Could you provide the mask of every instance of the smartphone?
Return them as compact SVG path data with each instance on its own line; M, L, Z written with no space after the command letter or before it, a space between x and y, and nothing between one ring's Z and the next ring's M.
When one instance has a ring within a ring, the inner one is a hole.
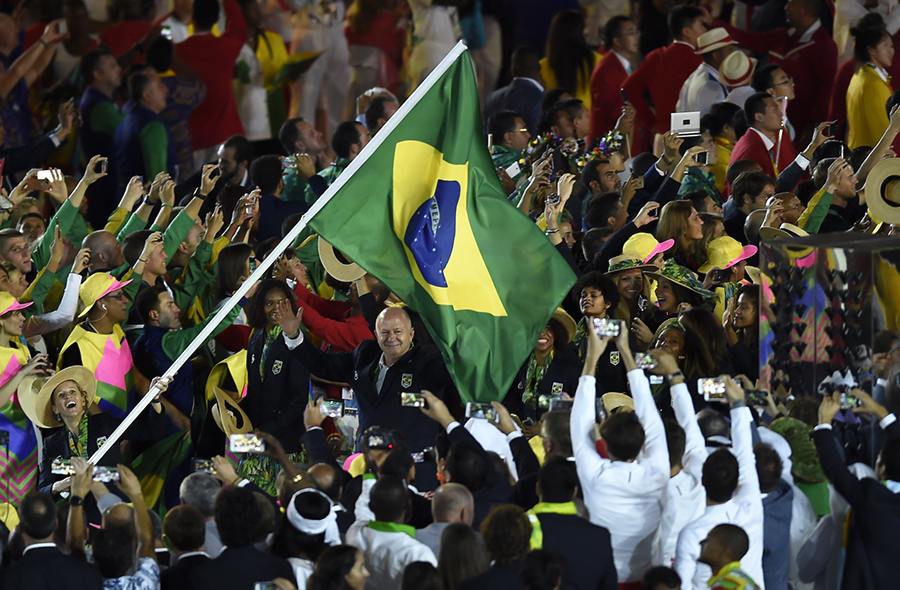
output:
M230 435L229 440L229 447L231 452L236 453L262 453L265 449L265 443L258 435L250 433L240 433Z
M418 452L416 453L411 453L414 463L424 463L425 459L425 455L424 452Z
M282 166L283 170L287 170L292 168L296 168L297 165L295 156L287 156L282 161Z
M11 212L15 207L12 201L0 194L0 211Z
M767 398L768 394L766 391L758 390L745 390L745 398L748 405L755 406L763 406L767 405Z
M571 412L574 402L574 400L568 400L560 398L555 398L549 401L549 410L552 411L560 410L568 412Z
M279 590L278 586L272 582L255 582L252 590Z
M840 409L845 410L863 406L862 405L861 400L855 396L849 393L843 393L843 391L840 395Z
M559 194L553 194L548 197L547 198L546 203L549 205L554 206L559 204L561 200L561 198Z
M597 397L595 401L595 410L596 414L595 421L599 423L607 419L609 417L602 399L602 397Z
M708 162L708 152L700 152L700 153L695 154L694 160L699 164L706 165Z
M620 91L621 96L623 104L623 105L628 102L626 90L623 88L621 88Z
M254 200L250 202L250 204L245 207L245 211L247 215L252 215L255 203L255 198Z
M322 414L327 417L335 418L343 416L343 400L338 400L327 399L322 402L320 410Z
M644 180L643 176L632 176L632 180L634 180L635 186L638 189L643 189L644 187Z
M58 25L58 32L61 34L66 34L68 29L67 28L67 22L63 19Z
M827 125L824 130L824 134L827 136L833 137L837 135L838 131L838 123L832 123Z
M108 169L108 160L104 159L98 163L97 167L95 171L95 172L100 173L106 173Z
M715 284L722 284L728 281L731 275L731 269L716 269L713 274L713 280Z
M721 378L700 378L698 381L698 392L703 396L704 400L708 402L715 401L720 402L726 400L725 391L725 381Z
M401 392L401 407L407 407L420 408L425 407L425 399L423 393Z
M69 460L61 457L56 457L51 464L51 473L58 475L74 475L75 471Z
M649 378L649 382L651 386L663 385L664 381L664 377L661 375L650 375Z
M212 460L199 458L195 458L193 461L193 472L200 473L214 474L215 471Z
M593 325L595 330L599 336L617 338L624 328L624 321L606 318L593 318Z
M637 368L642 369L653 369L657 367L658 363L656 359L648 353L635 353L635 361Z
M49 170L41 170L36 173L36 178L40 180L53 181L53 173Z
M499 416L497 412L490 403L468 402L466 405L466 418L484 419L495 423L499 422Z
M172 41L173 36L172 35L172 28L169 26L162 26L161 29L161 35L167 39L167 40Z
M101 483L107 483L120 482L120 474L116 468L100 466L95 466L93 473L92 480Z
M364 434L366 438L366 447L369 449L393 449L393 441L390 432L379 427L375 426L366 430Z
M550 408L554 399L559 399L560 396L554 395L549 395L545 394L539 396L537 400L537 404L539 408L545 410Z

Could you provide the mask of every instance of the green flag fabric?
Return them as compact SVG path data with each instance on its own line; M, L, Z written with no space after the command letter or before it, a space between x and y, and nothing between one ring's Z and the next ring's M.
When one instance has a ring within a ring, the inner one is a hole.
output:
M531 220L509 204L497 178L482 131L476 81L468 52L464 50L432 85L414 94L361 153L336 184L337 192L310 221L310 225L331 244L385 284L412 309L419 313L438 346L464 402L501 400L548 320L577 279L568 264Z

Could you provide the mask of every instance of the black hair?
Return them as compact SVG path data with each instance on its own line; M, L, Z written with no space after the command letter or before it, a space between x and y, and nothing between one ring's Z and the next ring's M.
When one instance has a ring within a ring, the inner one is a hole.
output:
M522 117L519 113L509 110L502 110L491 115L488 119L487 125L488 133L492 135L495 143L500 143L505 134L514 130L516 126L516 119Z
M226 140L221 146L225 148L234 148L234 158L236 163L247 162L248 166L253 157L252 145L248 139L241 135L233 135Z
M633 412L620 412L610 415L600 426L600 433L611 456L620 461L627 461L635 459L641 451L645 441L645 431L637 415Z
M92 540L93 558L103 578L116 578L126 575L134 564L134 536L128 529L120 527L106 527L95 531Z
M485 520L481 523L480 528L484 545L491 559L495 561L497 565L509 565L520 561L529 551L532 526L527 516L521 507L509 504L494 506Z
M250 245L243 242L235 242L227 245L220 252L217 263L217 271L215 291L215 300L219 301L231 295L239 286L244 273L247 260L254 254Z
M712 501L721 504L731 499L738 485L739 471L739 465L735 456L728 449L720 448L709 455L702 468L702 484L706 490L707 498Z
M756 443L753 448L756 462L756 468L758 476L760 489L761 493L770 493L775 490L781 477L783 466L782 460L776 450L769 445L764 443Z
M900 90L893 93L886 102L886 110L889 118L894 107L900 104Z
M281 157L273 154L267 154L257 158L251 163L250 170L250 176L252 181L261 191L263 195L272 195L277 190L278 186L282 179L282 162Z
M875 334L873 338L872 353L876 355L878 354L887 353L891 351L900 338L900 332L888 329L882 329Z
M84 83L88 85L92 83L93 79L93 73L99 69L102 59L107 56L114 57L109 49L105 45L88 51L81 59L79 67L79 71Z
M174 55L174 46L172 42L164 36L160 35L152 42L147 49L146 56L147 63L159 74L170 70Z
M794 191L795 196L805 205L809 205L808 204L817 191L815 183L812 179L808 179L800 182L797 186Z
M292 312L296 313L297 309L295 301L296 296L291 290L285 282L274 279L266 279L261 282L256 292L245 307L248 325L255 329L263 328L267 325L267 321L264 308L265 306L265 297L270 291L277 290L283 293L291 305Z
M871 146L859 146L851 151L847 160L853 171L858 171L862 166L866 159L873 149Z
M348 590L352 589L345 578L352 570L356 562L359 551L356 547L348 545L339 545L329 547L323 551L316 563L314 572L307 581L307 590Z
M581 181L589 193L590 191L590 183L596 180L599 184L600 178L598 170L600 165L610 164L609 160L604 158L590 159L582 170L582 176Z
M50 496L33 490L23 498L18 509L21 531L32 539L45 539L52 535L56 526L56 507Z
M748 127L754 127L756 122L755 115L758 114L764 114L767 107L767 100L773 98L766 92L757 92L748 97L744 105L744 114Z
M674 420L670 419L665 419L664 424L669 455L670 467L681 467L686 444L685 430Z
M293 154L296 149L296 143L301 140L300 132L296 124L304 121L303 117L295 117L286 120L279 129L278 139L287 154Z
M395 98L387 96L379 96L372 99L367 106L365 113L365 123L370 133L375 133L379 119L387 119L387 113L384 105L389 102L396 102Z
M219 18L219 3L215 0L194 0L192 11L192 21L196 31L203 32L211 30Z
M123 239L122 244L122 254L124 259L130 266L134 266L143 250L146 240L153 232L148 229L134 231Z
M554 338L553 348L556 352L560 352L568 346L569 335L567 330L561 321L551 317L548 321L547 325Z
M853 53L855 59L862 63L866 63L870 61L869 50L873 49L879 45L885 37L891 38L886 29L879 27L852 27L850 32L854 39Z
M621 36L622 27L627 23L632 22L630 17L623 15L616 15L609 19L606 24L603 31L604 45L607 51L612 49L615 38Z
M198 509L189 505L179 505L167 512L163 524L163 531L169 543L178 551L194 551L204 545L206 529L204 514Z
M589 199L584 212L584 221L589 228L609 226L608 219L611 217L617 217L618 211L621 201L621 194L615 191L610 191L595 196Z
M529 552L523 560L520 576L522 584L526 590L554 590L560 586L560 582L566 569L566 558L558 552L546 549L537 549Z
M609 310L615 310L619 304L621 297L616 284L614 280L601 271L592 271L582 275L572 292L575 299L576 303L580 302L581 292L587 288L594 288L602 292L606 303L609 303Z
M731 125L731 121L735 114L741 110L739 106L733 103L723 102L713 104L708 112L701 120L701 128L705 128L709 130L710 134L714 137L720 136L725 125Z
M355 121L344 121L337 126L331 138L331 146L337 156L342 158L349 159L351 146L355 144L360 145L362 140L360 132L357 126L359 124Z
M403 572L400 590L452 590L443 586L438 570L431 563L422 561L410 562L405 568Z
M292 557L303 557L313 561L317 560L327 546L325 542L325 533L312 535L298 531L285 517L273 541L271 549L272 554L286 559ZM291 501L298 512L302 517L313 520L321 520L327 517L331 510L331 502L318 493L305 493L294 496Z
M583 12L579 9L567 9L557 13L552 20L548 31L545 54L548 66L553 71L560 86L567 89L569 93L573 95L577 92L580 78L581 84L589 83L594 66L594 51L590 48L584 35L585 19Z
M885 437L879 457L882 464L885 470L885 478L894 481L900 481L900 436L893 436L891 437Z
M370 494L369 506L375 516L375 520L385 522L402 522L409 506L410 501L408 488L403 479L393 475L383 474L378 479L372 488Z
M543 502L562 503L572 501L578 487L579 482L574 463L567 458L559 456L547 457L538 474L538 483L540 487L540 494Z
M815 170L819 163L826 159L831 159L840 157L842 153L850 152L848 147L843 141L832 139L824 142L815 149L810 160L810 170Z
M488 463L483 453L472 445L465 442L451 444L446 460L446 469L452 482L461 484L474 493L486 487L488 478Z
M692 27L695 21L703 17L703 13L698 7L683 5L673 9L669 16L669 31L672 39L676 40L681 39L682 29Z
M552 131L552 128L559 125L559 112L564 109L560 107L558 108L559 103L555 103L540 114L536 126L537 135L543 135Z
M774 72L782 68L780 64L775 64L769 63L757 67L754 73L752 84L753 89L758 93L764 92L773 87L774 77Z
M222 544L232 548L248 547L254 543L258 525L263 516L260 510L253 492L246 488L226 486L217 495L215 506L215 521Z
M709 129L704 128L701 123L700 135L692 137L684 138L681 145L679 147L679 153L682 157L691 147L701 146L705 139L702 136L703 133L710 133Z
M601 250L603 246L615 231L612 227L606 227L592 228L585 232L581 242L583 255L588 262L592 261Z
M663 566L656 566L646 571L642 580L642 590L657 590L660 585L664 586L667 590L673 590L681 586L681 578L673 569Z
M545 90L542 96L540 109L542 113L551 109L554 105L560 101L562 96L568 92L565 89L560 87Z
M159 298L162 293L167 292L166 286L160 285L152 285L145 288L138 293L135 302L138 312L144 324L149 324L150 320L149 312L153 311L159 311L158 307L159 303Z
M756 197L762 193L766 186L776 184L775 180L763 172L755 171L743 173L736 179L732 186L732 198L734 201L734 206L738 209L742 207L751 199Z

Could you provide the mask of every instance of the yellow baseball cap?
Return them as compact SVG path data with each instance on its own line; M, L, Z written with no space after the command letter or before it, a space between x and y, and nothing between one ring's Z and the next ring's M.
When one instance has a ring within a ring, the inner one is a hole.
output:
M81 284L79 295L84 308L78 317L85 317L92 307L97 301L110 293L119 289L129 284L133 280L119 281L109 273L100 272L92 275Z

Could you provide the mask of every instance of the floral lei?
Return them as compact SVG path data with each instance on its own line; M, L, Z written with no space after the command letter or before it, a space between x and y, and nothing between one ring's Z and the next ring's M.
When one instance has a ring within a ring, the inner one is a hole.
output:
M625 140L624 134L617 130L612 130L602 137L596 146L590 151L579 157L575 162L580 172L588 162L595 159L607 159L614 153L618 153L624 144Z

